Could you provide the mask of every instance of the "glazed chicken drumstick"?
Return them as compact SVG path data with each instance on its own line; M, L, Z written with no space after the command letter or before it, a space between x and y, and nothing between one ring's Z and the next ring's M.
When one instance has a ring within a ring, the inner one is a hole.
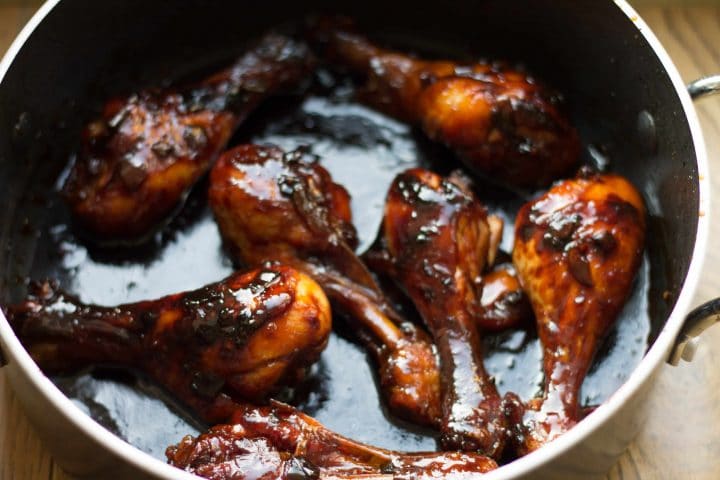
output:
M269 407L257 407L246 405L235 405L230 424L216 426L197 438L186 437L177 445L167 449L167 458L172 465L211 480L290 479L324 479L409 480L441 478L474 478L479 474L495 469L498 465L491 459L477 454L457 452L423 453L404 453L391 451L355 442L329 430L310 417L284 404L273 402Z
M449 61L427 61L376 46L359 34L345 20L322 18L311 26L311 36L321 47L332 65L341 64L353 72L365 78L363 96L376 107L405 121L417 125L432 139L444 144L456 152L469 169L497 181L521 187L543 186L575 169L580 151L579 136L559 109L558 96L547 90L526 74L498 64L482 63L465 64Z
M442 408L441 443L444 448L480 452L497 459L502 452L507 432L500 397L493 382L484 369L480 339L475 318L480 311L481 277L490 249L490 230L485 209L464 185L453 182L427 170L416 168L404 172L396 177L388 193L382 230L378 248L384 249L389 259L389 266L384 273L395 279L412 300L432 334L439 353L441 374Z
M615 321L631 291L633 280L641 262L645 232L645 208L640 195L628 181L617 175L582 172L578 178L561 182L539 198L523 206L517 217L513 259L536 316L539 335L543 347L545 383L543 398L532 402L527 413L517 412L517 424L520 455L534 450L565 432L581 419L579 400L580 388L598 347Z
M291 265L313 277L323 288L335 308L356 323L356 330L368 346L379 365L381 385L391 411L401 417L421 424L435 425L439 417L439 375L434 347L423 332L404 322L389 305L373 278L354 252L356 234L351 222L349 195L343 187L333 182L328 172L318 164L307 160L300 151L285 153L280 148L269 146L243 145L224 153L211 172L209 198L222 234L237 260L252 265L274 260Z
M95 240L104 243L130 243L144 240L175 212L183 202L192 186L199 180L226 145L235 130L261 101L269 96L298 89L312 71L313 61L305 45L280 35L268 34L238 59L234 65L194 85L182 89L148 90L127 97L113 99L106 103L100 118L88 124L83 133L81 150L62 189L77 224Z
M40 367L47 371L66 372L93 365L119 366L140 370L159 383L208 422L225 421L211 406L219 392L226 392L234 398L258 401L277 390L284 382L295 380L305 368L317 360L327 343L331 327L331 315L328 301L320 287L304 274L286 266L270 266L232 275L223 281L197 290L168 296L157 300L107 307L83 304L76 297L60 292L48 283L40 284L25 302L8 308L8 318L18 336Z

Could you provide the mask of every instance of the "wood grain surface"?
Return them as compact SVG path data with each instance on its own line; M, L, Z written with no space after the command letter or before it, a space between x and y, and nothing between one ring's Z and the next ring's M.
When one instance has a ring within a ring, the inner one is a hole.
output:
M662 394L653 396L647 407L651 413L650 420L633 444L608 474L608 480L673 479L713 480L720 478L720 343L720 328L714 328L705 335L694 361L676 367L664 366L659 379L659 390ZM686 81L712 73L720 73L720 6L679 7L653 6L644 2L640 12L664 45ZM40 444L0 371L0 480L66 480L71 478L54 466L52 459ZM709 98L698 103L697 107L708 147L712 185L715 193L712 199L712 216L720 217L720 104L720 98ZM16 34L35 9L22 3L12 5L0 3L0 52L4 52ZM720 249L715 249L711 239L700 286L696 296L697 304L720 294ZM720 224L711 223L711 238L720 238Z

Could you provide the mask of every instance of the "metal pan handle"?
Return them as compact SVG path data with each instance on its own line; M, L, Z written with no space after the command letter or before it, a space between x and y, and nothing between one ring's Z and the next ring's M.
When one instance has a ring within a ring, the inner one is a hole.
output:
M676 340L668 361L671 365L678 365L680 359L690 362L693 358L697 348L699 335L711 326L720 321L720 298L716 298L697 307L688 314L681 330Z
M707 96L720 93L720 75L713 75L711 76L703 77L687 84L687 91L694 100Z

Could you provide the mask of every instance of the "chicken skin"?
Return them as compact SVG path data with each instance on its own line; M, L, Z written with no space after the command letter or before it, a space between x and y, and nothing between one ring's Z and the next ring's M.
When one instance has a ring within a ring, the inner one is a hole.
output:
M496 265L482 277L482 293L480 299L480 310L476 317L476 321L479 329L486 332L495 332L512 328L527 322L532 319L533 315L529 300L522 288L515 268L510 260Z
M633 280L641 262L645 233L645 209L641 196L627 180L617 175L604 175L583 171L578 178L560 182L541 197L523 206L517 217L513 258L522 284L530 299L537 321L539 337L543 347L545 383L543 398L531 401L527 412L516 412L517 439L520 455L534 450L568 430L582 418L579 400L580 388L598 347L614 323L632 288Z
M168 447L167 458L172 465L211 480L288 479L380 479L386 480L449 478L473 478L498 467L492 459L477 454L457 452L423 453L404 453L391 451L359 443L332 432L310 417L284 404L273 402L269 407L237 405L229 424L216 426L197 438L186 437L176 446Z
M346 21L325 18L315 22L311 28L311 36L324 52L331 65L342 65L364 79L363 96L368 102L383 111L419 127L432 139L445 145L455 152L470 170L501 183L522 187L535 187L545 185L571 171L576 167L580 151L579 135L560 110L558 97L525 73L496 63L474 63L464 64L451 61L427 61L402 53L380 48L358 33Z
M396 177L388 193L379 247L387 252L390 267L384 270L410 297L432 334L439 353L441 377L442 406L441 445L448 450L478 451L494 458L500 458L505 442L506 428L499 395L494 383L485 370L476 316L481 309L482 273L489 255L491 237L486 210L466 187L429 171L417 168L405 171Z
M331 327L331 316L328 300L318 284L302 273L286 266L270 266L232 275L221 282L193 291L172 295L155 300L109 307L83 304L75 297L57 290L50 283L38 284L26 301L8 308L7 316L16 333L40 367L49 372L67 372L94 365L117 366L140 370L163 386L208 422L224 421L227 417L215 415L218 410L212 407L215 397L221 392L227 392L232 398L256 401L263 400L286 382L291 382L301 376L305 368L316 361L327 344Z
M437 425L440 410L439 377L435 349L427 335L402 319L389 304L370 273L354 252L357 240L351 217L349 194L341 185L335 184L326 170L299 151L284 153L280 148L269 146L243 145L224 153L211 172L209 198L221 232L232 250L234 257L245 264L254 265L269 261L276 261L291 265L313 277L324 289L335 309L354 323L355 329L378 363L380 384L391 412L402 418L425 425Z
M80 152L64 185L63 192L76 222L84 233L100 243L134 243L144 240L166 221L180 207L192 186L205 174L217 156L224 148L235 130L264 98L298 89L312 71L313 61L306 45L281 35L269 34L239 58L234 65L194 85L181 89L147 90L122 98L115 98L106 103L100 118L88 124L83 133Z

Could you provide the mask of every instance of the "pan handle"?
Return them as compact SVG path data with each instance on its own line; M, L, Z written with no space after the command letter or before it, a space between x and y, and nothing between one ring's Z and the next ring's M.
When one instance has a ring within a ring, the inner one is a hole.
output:
M720 93L720 75L713 75L711 76L703 77L687 84L687 90L693 100L699 99L703 97L715 94Z
M698 339L699 335L711 326L720 321L720 298L716 298L701 305L690 312L687 316L681 330L676 339L668 361L672 365L678 365L681 359L688 361L692 360L697 349Z

